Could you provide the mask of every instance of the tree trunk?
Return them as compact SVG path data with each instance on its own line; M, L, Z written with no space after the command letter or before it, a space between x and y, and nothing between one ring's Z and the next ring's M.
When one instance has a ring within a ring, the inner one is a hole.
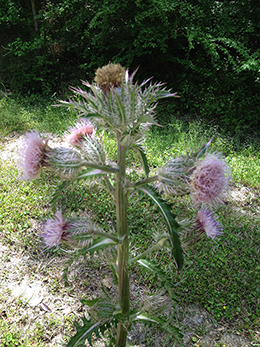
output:
M37 15L35 3L35 0L31 0L31 5L33 16L34 27L36 32L38 32L38 22L36 18Z

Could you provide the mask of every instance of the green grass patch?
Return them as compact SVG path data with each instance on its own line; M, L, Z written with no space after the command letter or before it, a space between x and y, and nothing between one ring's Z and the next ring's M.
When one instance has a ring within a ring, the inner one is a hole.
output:
M58 102L54 98L51 102L39 97L32 96L27 98L11 97L0 97L0 136L6 136L13 132L22 133L34 129L44 133L46 132L50 133L61 134L74 122L77 117L75 113L63 108L52 106Z

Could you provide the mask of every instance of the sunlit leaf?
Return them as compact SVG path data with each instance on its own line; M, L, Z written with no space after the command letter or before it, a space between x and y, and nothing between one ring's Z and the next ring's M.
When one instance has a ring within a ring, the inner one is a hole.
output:
M148 161L145 153L141 146L136 145L136 146L133 147L138 153L140 157L146 176L148 176L150 171L149 168Z
M183 265L183 253L177 229L179 226L175 219L175 215L171 212L172 206L162 199L158 192L151 186L145 185L146 186L137 187L136 189L146 194L157 207L159 210L165 221L170 235L173 252L178 268L181 269Z
M143 267L150 272L157 282L158 278L159 279L161 283L165 288L170 295L172 299L175 299L175 295L174 295L172 282L169 280L168 280L167 276L163 270L156 264L152 262L145 259L141 259L137 260L137 262L139 265Z

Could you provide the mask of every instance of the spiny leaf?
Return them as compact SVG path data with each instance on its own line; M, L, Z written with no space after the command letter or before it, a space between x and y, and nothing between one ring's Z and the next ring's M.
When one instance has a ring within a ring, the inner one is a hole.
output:
M140 321L144 322L148 321L150 322L159 324L158 318L156 318L144 313L140 313L140 314L135 315L134 319L131 321Z
M61 182L58 186L53 194L52 194L50 202L52 206L52 210L54 210L55 212L56 208L57 202L60 197L61 192L70 184L73 182L69 181L66 180L66 181Z
M77 330L77 333L72 337L71 338L67 345L67 347L76 347L85 346L85 343L86 339L87 339L91 347L92 345L92 339L93 333L95 334L97 338L100 338L99 330L101 325L104 325L100 322L95 323L91 321L93 320L88 320L84 317L80 318L82 319L83 325L78 324L80 323L74 322L74 324Z
M175 215L171 211L171 207L172 205L167 203L166 201L162 199L158 192L152 187L148 185L137 187L136 189L143 192L150 198L152 202L156 204L164 219L166 223L171 239L174 257L177 263L178 269L181 269L183 265L183 253L177 229L179 226L175 219Z
M76 180L87 179L88 179L94 176L96 177L104 175L108 175L106 174L108 173L99 169L94 169L90 168L92 169L82 170L81 173L77 176Z
M108 238L103 238L103 237L94 241L92 246L87 249L87 252L93 253L98 250L108 247L108 246L117 244L116 242Z
M78 250L74 251L69 259L66 264L67 266L64 268L63 273L62 279L64 280L66 288L67 287L69 286L68 276L68 272L70 267L75 260L81 256L85 258L87 253L93 254L95 252L101 249L117 244L118 243L108 238L102 237L101 237L94 240L91 246L88 245Z
M124 106L120 99L120 98L116 92L115 95L116 103L117 105L120 117L122 122L125 123L126 121L126 115Z
M146 155L141 146L136 145L136 146L133 147L138 153L141 159L142 164L146 175L148 177L150 171L149 168L148 161Z
M160 126L151 116L145 114L145 115L140 116L137 120L138 123L147 123L147 122L155 125Z
M101 299L99 298L91 300L84 299L80 299L80 301L83 305L87 305L87 306L91 307L95 304Z
M172 283L167 279L167 275L165 274L163 270L161 270L159 266L156 264L150 261L148 261L145 259L139 259L137 262L137 263L151 272L153 276L156 280L159 279L161 283L165 288L170 295L173 300L176 300L174 293L172 289Z
M166 319L161 316L159 317L150 315L146 313L140 312L138 312L138 313L130 315L130 320L133 322L140 321L146 324L154 324L154 323L163 330L172 335L178 340L182 339L183 335L180 331L180 329L173 325L171 321L168 319Z

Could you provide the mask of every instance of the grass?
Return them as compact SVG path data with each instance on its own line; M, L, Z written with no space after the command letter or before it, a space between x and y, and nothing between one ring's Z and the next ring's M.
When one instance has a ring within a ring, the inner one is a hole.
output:
M243 143L239 140L239 134L232 138L200 122L185 122L175 119L169 126L151 130L144 145L152 171L174 156L178 156L198 147L213 137L212 151L222 152L231 167L234 187L246 187L245 193L249 196L241 200L228 199L224 205L219 207L217 213L224 229L223 237L215 242L205 238L189 248L185 249L185 268L178 276L166 257L161 256L160 260L175 287L178 300L184 304L196 304L210 312L219 321L224 321L234 328L252 335L260 326L260 291L259 243L260 233L259 217L260 205L260 151L259 142L255 141ZM18 173L13 162L1 162L0 167L0 233L2 243L15 248L21 248L36 256L40 245L39 240L30 228L33 220L42 221L51 215L49 200L58 180L43 173L39 179L31 182L20 182L17 178ZM76 115L62 109L52 107L50 101L43 101L37 98L17 99L3 97L0 101L0 139L15 133L22 133L35 128L44 133L62 134L76 119ZM63 209L68 215L86 212L97 222L107 229L115 227L115 209L107 193L96 186L90 187L74 183L64 194L62 201ZM160 218L146 202L136 201L136 196L132 196L129 203L129 226L132 239L132 246L139 249L145 249L150 241L151 230L162 224ZM18 346L17 341L21 339L20 332L8 323L7 318L0 318L0 328L3 334L1 346ZM193 208L190 199L181 198L172 200L176 214L192 216ZM116 159L115 143L108 134L104 134L103 140L112 160ZM134 171L141 167L134 154L130 153L128 161ZM37 346L41 346L41 328L34 338ZM31 346L31 340L25 339L21 346ZM145 273L139 272L149 283L150 278ZM3 141L0 146L5 146Z
M53 106L57 101L56 99L50 100L46 100L34 95L26 98L16 97L13 98L9 97L0 97L0 138L8 135L14 132L23 133L32 129L35 129L43 133L49 132L50 133L55 133L60 135L75 121L76 117L75 113L66 111L65 109Z

